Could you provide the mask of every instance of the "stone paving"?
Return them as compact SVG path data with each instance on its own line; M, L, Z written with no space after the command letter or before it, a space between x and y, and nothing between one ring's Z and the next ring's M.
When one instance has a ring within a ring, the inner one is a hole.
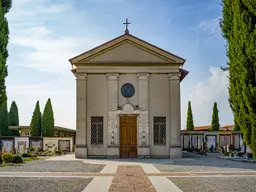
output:
M148 178L142 167L138 165L129 165L127 166L118 166L116 174L114 178L110 187L109 192L156 192L156 190Z
M91 160L93 159L81 160L76 159L71 155L56 157L42 161L30 162L17 167L15 166L0 168L0 191L26 191L22 189L28 188L31 189L30 184L35 183L34 191L40 191L47 181L50 182L49 186L53 186L52 189L46 187L44 191L58 191L55 186L60 186L60 191L73 191L92 192L96 191L103 192L121 192L125 191L138 192L149 191L156 192L178 192L185 191L194 192L212 191L210 192L218 191L222 192L227 191L255 191L256 171L256 164L242 163L216 159L216 157L198 156L186 153L185 158L176 160L164 159L154 160L156 159L127 159L105 160ZM14 185L4 181L8 178L13 181ZM14 190L19 188L22 190Z
M3 192L80 192L91 182L92 178L43 178L39 177L35 178L19 178L13 177L15 178L0 178L0 191Z
M34 161L26 163L13 166L4 167L0 168L0 172L7 172L7 171L11 172L15 171L16 172L99 172L106 166L104 165L90 164L86 164L81 161L75 161L77 160L71 161L59 161L42 160L38 161Z

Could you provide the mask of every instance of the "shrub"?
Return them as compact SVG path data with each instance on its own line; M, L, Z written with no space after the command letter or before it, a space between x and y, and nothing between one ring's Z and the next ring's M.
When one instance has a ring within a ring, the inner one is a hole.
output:
M43 149L39 148L38 148L37 152L40 152L38 153L43 152Z
M63 153L62 149L58 150L54 152L59 155L63 154Z
M229 156L229 152L225 152L224 155L225 156Z
M1 154L0 157L0 164L4 163L3 162Z
M36 158L38 156L35 154L31 154L30 153L31 157Z
M13 163L22 163L23 162L23 158L20 156L17 155L13 157Z
M30 152L34 152L36 150L32 147L30 147L29 150Z
M21 157L32 157L32 154L27 153L25 153L21 155L23 156Z
M12 154L10 153L5 152L2 156L3 161L6 163L12 163L13 162L13 158L14 158Z

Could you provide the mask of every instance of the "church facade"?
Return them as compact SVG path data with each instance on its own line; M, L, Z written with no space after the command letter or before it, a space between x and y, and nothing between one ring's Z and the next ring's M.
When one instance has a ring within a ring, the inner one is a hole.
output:
M77 107L77 114L76 141L75 156L78 158L99 157L114 158L132 158L137 157L148 158L181 158L182 154L180 133L181 129L180 106L180 83L189 72L181 68L186 60L168 52L138 38L132 35L126 30L125 34L71 59L72 71L76 77Z

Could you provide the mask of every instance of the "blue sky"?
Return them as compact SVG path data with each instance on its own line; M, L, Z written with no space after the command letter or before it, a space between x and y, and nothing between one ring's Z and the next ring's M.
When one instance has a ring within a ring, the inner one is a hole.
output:
M182 83L181 89L182 123L182 129L185 125L187 102L191 99L195 125L205 125L210 124L213 104L214 100L218 102L221 125L233 124L233 116L228 104L228 79L226 74L220 70L220 66L226 66L225 42L222 37L219 22L221 15L221 0L132 0L24 0L20 1L14 0L12 8L7 16L9 22L10 32L9 54L8 63L9 75L7 81L7 87L9 102L15 100L18 104L21 125L29 125L37 99L40 101L42 111L47 98L51 97L55 115L55 124L75 129L75 78L70 71L71 66L68 60L72 57L122 34L125 28L122 24L127 17L132 24L129 27L130 33L140 38L187 59L183 68L191 72Z

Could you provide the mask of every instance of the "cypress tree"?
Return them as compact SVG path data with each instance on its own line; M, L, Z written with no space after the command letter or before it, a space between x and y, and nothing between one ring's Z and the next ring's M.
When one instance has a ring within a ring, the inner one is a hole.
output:
M10 108L9 115L9 126L18 126L19 124L19 119L18 108L15 102L16 101L13 101ZM19 131L17 130L12 130L11 132L13 133L10 133L14 136L19 136Z
M6 100L6 92L5 79L7 75L7 69L6 62L8 55L8 51L7 49L9 32L8 23L6 16L5 16L11 7L12 0L1 0L0 3L0 106L2 106Z
M30 125L30 132L31 136L41 136L41 114L40 110L39 101L37 101L33 114Z
M221 24L223 35L227 42L227 51L230 81L229 84L229 102L234 115L235 122L242 132L245 142L251 149L255 159L256 157L256 56L255 52L256 48L256 16L255 1L237 0L223 0L223 17Z
M188 105L187 116L186 127L188 131L193 131L194 130L194 126L193 117L191 106L191 102L189 100Z
M52 100L48 99L46 104L44 110L42 118L42 136L48 137L49 136L54 136L54 116L52 107L51 102L51 101Z
M3 136L9 136L10 134L10 132L8 128L8 116L7 103L6 101L1 105L0 110L0 135Z
M220 126L219 122L219 118L218 113L219 112L217 107L217 103L215 102L214 101L213 112L212 117L211 130L214 131L218 131Z

